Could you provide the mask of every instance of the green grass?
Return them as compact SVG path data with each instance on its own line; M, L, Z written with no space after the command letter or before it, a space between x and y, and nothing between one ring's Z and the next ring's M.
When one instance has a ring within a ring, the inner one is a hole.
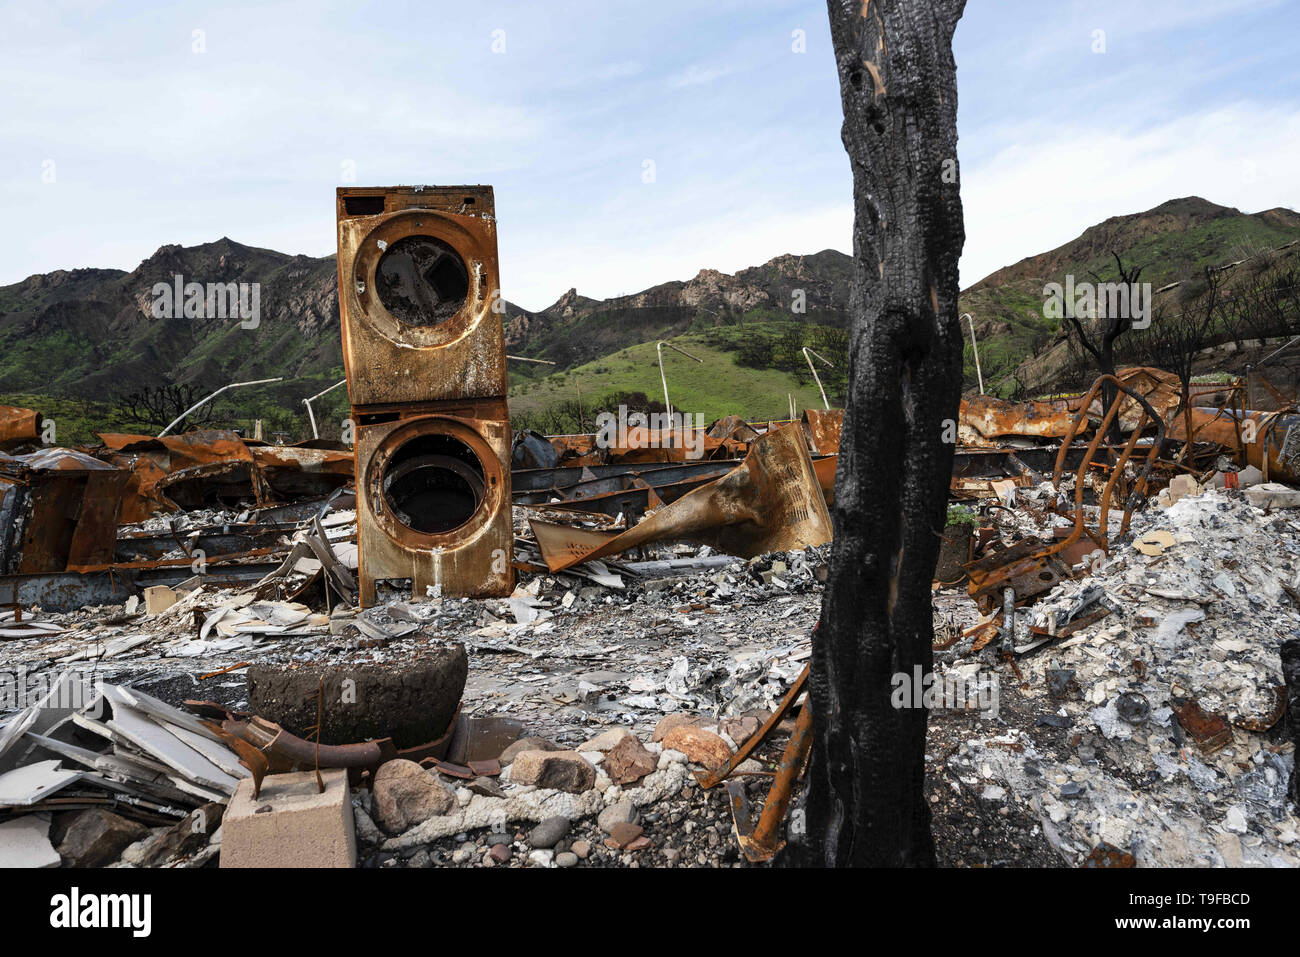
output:
M665 340L704 360L701 365L665 347L664 364L673 409L702 414L707 422L732 413L750 419L786 418L789 410L787 394L793 394L797 412L809 407L823 408L819 392L806 375L801 383L797 376L776 370L747 368L737 364L735 354L727 349L738 337L772 333L779 323L748 323L743 327L716 328L704 333L692 333ZM557 403L577 399L579 388L585 404L617 392L642 392L652 399L662 400L663 391L654 342L644 342L593 361L540 379L515 383L509 398L512 414L537 412Z

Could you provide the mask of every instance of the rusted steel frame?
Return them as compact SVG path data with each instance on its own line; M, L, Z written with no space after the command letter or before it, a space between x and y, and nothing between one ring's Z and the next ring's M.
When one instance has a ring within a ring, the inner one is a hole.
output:
M1118 392L1107 410L1076 472L1075 505L1075 524L1070 536L1040 553L1045 557L1064 550L1075 543L1082 535L1084 524L1083 506L1084 478L1108 429L1123 405L1123 395L1128 395L1143 408L1143 414L1113 471L1100 502L1101 515L1099 530L1104 542L1110 498L1114 483L1122 471L1145 428L1152 422L1156 424L1157 434L1129 502L1126 506L1121 535L1127 532L1134 500L1145 491L1151 470L1165 437L1165 423L1145 397L1112 375L1102 375L1095 381L1081 404L1059 451L1053 473L1053 483L1058 489L1067 450L1087 418L1087 410L1098 393L1106 383L1113 384Z
M805 688L810 672L810 666L805 666L774 712L755 733L750 736L725 765L714 771L696 771L695 776L700 786L706 790L715 787L730 775L776 727Z
M806 762L811 749L813 735L811 707L806 704L798 716L794 733L788 742L778 767L777 775L765 801L757 825L750 829L747 802L735 800L737 791L743 796L743 790L736 781L728 789L733 798L732 804L738 842L747 859L755 863L768 861L785 846L782 830L789 804L792 798L794 785Z

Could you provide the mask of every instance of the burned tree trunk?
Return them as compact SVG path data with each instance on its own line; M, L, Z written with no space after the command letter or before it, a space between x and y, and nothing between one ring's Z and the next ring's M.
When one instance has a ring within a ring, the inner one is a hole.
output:
M854 173L855 214L850 375L836 486L832 564L810 671L814 742L803 800L804 828L793 822L790 862L809 866L932 865L934 854L923 787L927 710L892 705L895 674L911 679L917 665L927 674L932 666L931 584L944 525L962 377L962 336L958 320L958 261L965 238L957 179L956 70L951 41L966 0L830 0L828 5L845 117L842 136Z

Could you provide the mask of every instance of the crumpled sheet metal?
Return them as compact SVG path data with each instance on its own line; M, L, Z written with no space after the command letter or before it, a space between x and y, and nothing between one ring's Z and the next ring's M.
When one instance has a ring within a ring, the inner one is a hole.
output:
M131 473L121 512L121 522L129 524L143 521L157 513L170 513L196 504L188 499L199 497L209 485L250 485L258 506L268 502L276 492L283 496L322 495L353 479L353 453L334 449L246 443L242 437L230 430L201 430L159 438L149 436L105 433L99 435L105 446L104 459Z
M93 457L71 449L49 447L19 457L0 453L0 563L0 573L22 575L60 572L88 564L112 562L122 493L129 475Z
M844 409L820 410L810 408L804 411L802 418L803 428L814 453L825 455L838 454L844 417Z
M630 426L616 438L626 440L605 448L598 445L598 433L546 436L558 454L557 466L590 466L614 463L634 465L639 464L694 461L700 459L726 459L743 457L750 443L740 433L720 438L710 436L706 431L698 430L687 440L683 430L656 430L638 426Z
M26 444L38 442L41 435L43 419L41 415L33 410L17 407L0 405L0 451L11 449Z
M825 543L832 538L832 524L800 425L796 424L773 431L753 442L743 463L727 475L682 497L625 532L611 533L537 521L530 523L550 571L559 571L587 560L607 556L654 541L686 539L715 547L722 552L748 558L772 551L788 551Z
M980 396L961 400L958 425L959 444L970 447L997 447L998 439L1012 437L1047 439L1058 439L1066 435L1075 414L1065 402L1035 402L1013 403L990 396Z
M1240 421L1232 410L1194 407L1190 411L1193 442L1217 444L1234 453L1244 445L1247 463L1261 470L1267 480L1300 484L1300 455L1294 454L1295 440L1287 448L1286 437L1293 428L1300 437L1300 415L1246 410ZM1186 439L1186 422L1183 414L1178 414L1169 421L1168 438L1181 441ZM1250 428L1255 432L1255 442L1246 441ZM1245 425L1247 419L1255 424L1251 427Z
M1181 383L1176 375L1161 369L1149 367L1127 367L1116 372L1115 376L1121 384L1144 397L1163 421L1168 422L1181 400ZM1128 434L1138 427L1144 411L1139 403L1131 397L1122 397L1118 420L1121 433ZM1101 395L1090 403L1087 412L1090 422L1099 423L1105 413L1104 403L1105 396Z

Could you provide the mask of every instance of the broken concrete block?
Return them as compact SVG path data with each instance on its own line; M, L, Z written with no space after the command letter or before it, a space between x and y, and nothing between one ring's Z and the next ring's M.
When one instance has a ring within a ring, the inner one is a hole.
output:
M158 585L145 588L144 593L146 615L156 615L168 609L178 601L179 597L175 591L166 585Z
M60 857L49 840L48 833L50 825L49 819L37 815L27 815L0 824L0 868L51 868L60 866Z
M260 796L254 800L252 779L241 780L223 818L220 864L221 868L348 868L356 866L356 837L346 769L329 769L320 771L326 791L319 794L315 771L273 775L264 779Z
M78 868L99 868L116 861L126 848L149 834L149 830L143 825L101 808L90 808L76 813L67 826L58 849L59 855L67 866Z
M664 748L685 753L689 761L712 769L723 765L731 758L732 750L720 736L704 729L689 725L680 725L669 732L663 739Z
M384 763L376 773L373 788L376 823L391 834L397 834L434 816L446 815L457 805L456 795L432 774L416 763L405 759L398 759Z
M1167 491L1170 506L1185 497L1193 497L1201 494L1201 489L1194 477L1186 474L1181 474L1174 477L1170 482Z
M511 782L578 794L595 787L596 768L576 751L524 751L517 755L511 765Z
M1249 502L1259 508L1285 508L1300 507L1300 490L1278 483L1269 482L1257 485L1245 490L1244 494Z

